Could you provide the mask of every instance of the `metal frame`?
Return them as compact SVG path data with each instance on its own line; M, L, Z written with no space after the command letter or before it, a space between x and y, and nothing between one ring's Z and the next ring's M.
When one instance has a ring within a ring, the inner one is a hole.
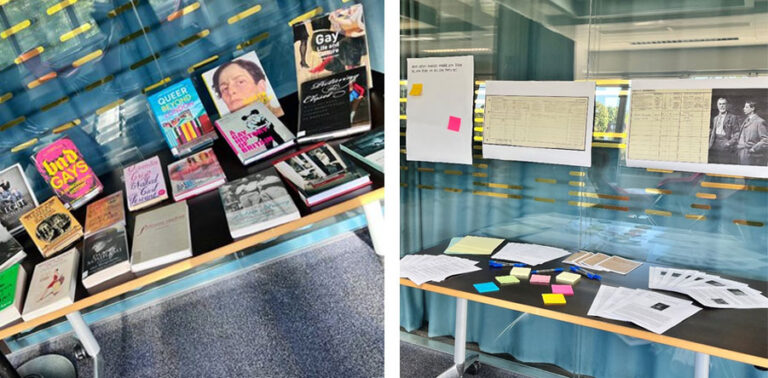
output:
M367 220L369 232L371 237L374 250L378 256L384 257L384 243L386 235L385 222L382 210L381 200L375 200L362 205Z
M438 376L438 378L463 377L465 372L475 363L479 361L479 355L474 353L466 357L466 341L467 319L467 309L468 303L467 299L461 298L456 298L455 332L454 337L455 341L454 346L454 365Z

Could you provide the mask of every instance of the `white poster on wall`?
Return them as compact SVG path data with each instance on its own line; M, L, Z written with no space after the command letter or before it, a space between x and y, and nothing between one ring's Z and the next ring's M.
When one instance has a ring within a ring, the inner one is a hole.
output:
M474 64L472 55L461 57L417 58L407 59L407 68L408 92L406 110L407 125L406 132L406 146L407 160L463 164L472 164L473 94Z
M595 82L538 81L487 81L486 86L483 131L483 157L487 159L498 159L590 167L591 163L591 146L594 110Z
M626 161L626 166L684 171L768 178L768 82L768 78L700 80L683 79L657 80L632 80Z

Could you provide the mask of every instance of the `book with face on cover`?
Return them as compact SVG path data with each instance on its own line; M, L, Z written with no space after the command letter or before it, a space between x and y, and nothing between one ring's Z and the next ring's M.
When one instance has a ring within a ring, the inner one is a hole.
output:
M136 164L129 166L124 169L124 177L129 211L134 211L151 206L168 198L168 195L165 183L165 178L159 157L155 156Z
M295 144L295 136L266 106L260 103L254 103L239 110L224 116L215 123L224 138L243 164L246 165L273 155L290 147Z
M86 211L85 230L84 232L85 236L114 225L119 225L126 226L123 193L121 190L88 205Z
M182 201L147 212L138 215L135 220L131 261L131 270L137 274L143 274L163 266L192 256L192 251L188 209L186 201Z
M22 215L21 221L30 237L42 254L46 258L64 249L76 241L83 236L82 226L78 222L64 206L58 198L54 196L48 200L29 212Z
M23 214L36 207L38 203L36 198L19 163L14 165L5 169L0 172L0 225L4 226L12 234L16 234L23 229L19 217Z
M11 266L21 261L27 256L21 244L0 224L0 272Z
M189 156L169 165L168 170L174 200L178 202L215 189L226 182L226 177L212 149L206 149L194 155Z
M297 219L301 216L297 208L274 168L269 168L255 174L233 181L221 186L219 190L231 235L235 239Z
M128 280L133 277L130 262L126 231L124 227L119 225L101 230L85 238L83 246L82 267L82 278L83 286L92 294Z
M84 160L82 155L72 140L67 137L62 137L39 150L31 157L38 171L53 190L56 195L67 208L76 209L98 195L103 189L101 182L91 168Z
M25 270L21 264L15 264L6 269L0 271L0 327L13 324L21 321L22 308L25 294L26 294L26 279L27 275Z
M79 252L75 247L66 252L40 263L35 266L23 310L22 318L27 321L70 305L75 301L76 277L78 272Z

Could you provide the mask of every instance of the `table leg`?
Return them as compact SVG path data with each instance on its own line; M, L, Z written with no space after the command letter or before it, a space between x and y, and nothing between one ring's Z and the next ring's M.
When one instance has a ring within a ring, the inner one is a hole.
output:
M100 347L98 343L90 329L83 319L79 311L76 311L66 315L67 319L69 322L88 355L92 357L94 364L94 377L96 378L103 377L103 362L100 357Z
M381 200L376 200L363 205L364 212L367 220L369 232L376 254L380 256L384 256L384 242L386 234L385 231L385 222L381 206Z
M704 353L696 352L695 354L694 377L697 378L709 378L709 372L710 356Z
M466 340L467 318L467 310L468 300L461 298L456 298L456 307L454 343L454 365L437 377L439 378L458 377L462 377L465 371L475 363L478 359L478 354L473 354L468 357L466 355Z

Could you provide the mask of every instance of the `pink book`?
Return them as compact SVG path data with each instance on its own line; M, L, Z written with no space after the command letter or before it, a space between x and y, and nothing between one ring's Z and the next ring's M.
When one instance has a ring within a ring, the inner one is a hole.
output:
M42 176L65 206L71 209L77 209L103 191L103 186L94 172L84 160L82 155L72 140L67 137L62 137L43 148L33 155L32 158L38 171Z
M174 200L178 202L215 189L222 185L226 182L226 177L215 155L213 150L209 148L198 153L181 159L167 166Z
M128 207L130 211L135 211L155 204L168 198L168 193L166 188L164 175L159 158L156 156L133 165L129 166L124 169L124 174L127 197Z

